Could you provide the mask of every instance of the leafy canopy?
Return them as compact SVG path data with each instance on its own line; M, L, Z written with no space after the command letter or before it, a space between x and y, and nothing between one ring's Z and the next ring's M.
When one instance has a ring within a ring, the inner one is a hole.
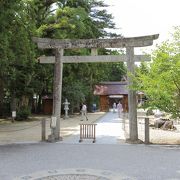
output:
M163 111L168 112L177 117L180 117L180 27L176 27L173 35L173 39L162 43L153 53L152 59L153 61L149 66L143 63L137 71L137 78L135 79L136 89L140 90L144 92L148 99L148 106L152 108L158 108Z

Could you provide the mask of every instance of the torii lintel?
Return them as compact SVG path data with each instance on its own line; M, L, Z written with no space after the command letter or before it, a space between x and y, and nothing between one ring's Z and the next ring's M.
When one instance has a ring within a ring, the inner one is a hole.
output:
M116 48L135 47L139 47L150 46L153 44L153 40L158 39L159 35L160 34L155 34L153 35L145 36L133 37L123 38L125 37L120 38L108 39L65 39L61 40L59 39L41 38L33 37L33 41L37 43L39 48L44 49L68 49L87 48Z

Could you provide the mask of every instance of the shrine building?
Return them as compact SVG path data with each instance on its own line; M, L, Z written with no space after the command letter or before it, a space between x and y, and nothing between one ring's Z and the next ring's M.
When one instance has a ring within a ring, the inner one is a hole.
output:
M127 83L126 81L122 81L120 82L102 82L96 85L95 84L94 91L94 95L100 96L100 111L109 111L110 108L112 108L114 101L117 105L120 100L121 102L123 107L123 111L126 112L128 112L128 94Z

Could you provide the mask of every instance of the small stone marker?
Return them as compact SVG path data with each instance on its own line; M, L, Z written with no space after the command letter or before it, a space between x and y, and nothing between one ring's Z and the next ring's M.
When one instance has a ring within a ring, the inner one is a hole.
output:
M64 104L65 116L64 118L66 119L69 118L68 113L69 108L69 104L70 104L66 98L65 101L63 104Z

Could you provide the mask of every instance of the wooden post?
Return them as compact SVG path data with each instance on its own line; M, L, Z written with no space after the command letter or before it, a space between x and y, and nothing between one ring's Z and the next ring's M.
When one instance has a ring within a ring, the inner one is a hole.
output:
M149 118L146 117L145 120L145 144L149 144Z
M53 117L54 115L57 119L56 128L54 128L55 140L60 140L60 125L61 109L61 102L62 86L62 77L63 65L62 61L63 53L63 49L56 49L55 58L55 71L54 90L54 94L53 99L54 103L54 112Z
M134 47L127 47L126 50L127 60L128 78L128 99L129 117L129 125L130 141L134 142L138 140L138 135L137 118L137 108L136 95L136 91L132 90L131 91L132 82L132 78L131 76L135 74L134 67L134 59L133 61L134 55Z
M41 121L42 129L42 141L46 141L46 119L43 118Z

